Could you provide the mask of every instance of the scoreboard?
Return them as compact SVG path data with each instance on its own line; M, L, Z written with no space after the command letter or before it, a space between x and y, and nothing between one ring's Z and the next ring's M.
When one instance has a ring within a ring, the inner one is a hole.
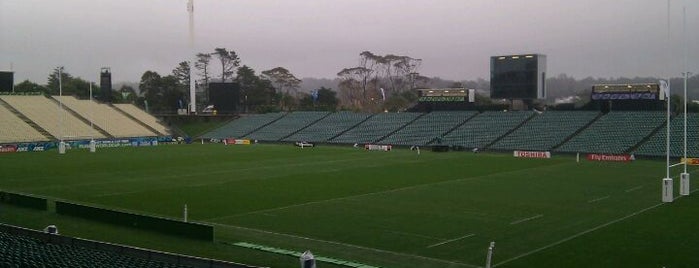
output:
M475 101L475 89L455 88L444 88L442 89L418 89L418 102L464 102L466 101L471 102Z
M545 72L546 74L546 56L541 54L525 54L521 55L492 56L490 62L490 86L491 98L498 99L542 99L546 97Z
M591 98L593 100L664 100L665 94L661 90L659 84L655 83L638 83L636 84L607 84L593 85L592 89Z
M9 71L0 71L0 92L11 92L13 88L14 80L13 82L13 77L14 73Z
M233 113L237 112L238 106L239 101L240 103L240 86L238 83L224 82L211 82L208 87L209 91L209 103L214 105L215 109L220 113Z

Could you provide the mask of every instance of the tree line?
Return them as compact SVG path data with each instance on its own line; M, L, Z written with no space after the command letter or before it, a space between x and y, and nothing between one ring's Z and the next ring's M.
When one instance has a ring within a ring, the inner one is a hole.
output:
M243 112L260 112L302 110L333 110L341 109L368 112L391 111L403 111L413 106L417 100L416 88L433 88L462 87L477 90L476 102L488 104L494 102L489 97L489 81L481 78L457 81L425 76L419 73L422 60L411 56L390 54L380 55L367 50L359 53L358 64L339 69L334 79L309 79L314 86L309 90L301 90L301 84L305 82L297 77L287 68L277 67L257 73L253 68L243 64L237 52L224 48L215 48L211 53L197 53L193 67L189 61L182 61L167 74L162 75L150 69L144 72L136 89L126 84L109 93L103 92L92 82L93 96L97 99L106 99L106 94L110 94L111 101L133 103L154 112L173 112L179 108L188 108L189 100L190 68L194 67L195 83L197 90L197 106L202 108L210 103L209 84L215 82L234 82L240 86L241 100L239 107L245 107ZM591 86L597 84L616 84L657 82L658 78L651 77L617 78L587 78L579 79L563 74L547 78L547 99L538 101L540 105L553 106L560 102L576 101L578 107L589 101ZM26 80L16 85L15 92L39 91L49 95L57 95L59 91L58 85L59 69L55 68L49 75L47 85L40 85ZM73 95L84 99L88 98L90 82L62 71L63 95ZM693 75L688 81L690 99L699 99L699 75ZM673 95L681 92L682 78L672 78L671 82ZM682 99L674 98L681 103Z
M209 84L216 82L235 83L240 87L241 106L245 107L243 112L257 112L286 111L299 109L310 110L335 110L338 103L335 92L328 88L318 88L312 93L298 92L301 80L284 67L277 67L257 73L254 69L246 65L241 65L241 59L235 51L224 48L216 48L210 53L198 53L194 65L198 107L203 107L211 103L211 97L209 91ZM146 103L156 111L172 111L178 108L186 108L189 101L190 70L191 66L189 62L183 61L172 70L172 75L162 76L153 71L146 71L141 78L138 89L142 92L144 104Z

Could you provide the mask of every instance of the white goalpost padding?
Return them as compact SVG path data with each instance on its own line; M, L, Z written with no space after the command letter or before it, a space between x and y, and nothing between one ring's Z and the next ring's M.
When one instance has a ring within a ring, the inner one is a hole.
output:
M662 202L673 202L673 179L671 178L664 178L662 182Z
M681 173L680 178L680 195L686 196L690 194L690 178L689 173L684 172L686 173Z

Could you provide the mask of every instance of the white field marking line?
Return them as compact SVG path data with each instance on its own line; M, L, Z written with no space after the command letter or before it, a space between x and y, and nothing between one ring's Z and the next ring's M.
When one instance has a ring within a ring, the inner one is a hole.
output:
M510 262L533 254L544 250L561 244L594 231L598 230L619 222L627 219L641 214L647 211L656 208L666 203L659 203L640 210L620 218L611 221L597 226L583 231L560 240L536 249L530 251L511 258L498 263L491 267L496 267L500 265L505 264ZM684 196L678 196L672 200L676 200ZM693 193L699 190L698 188L689 193Z
M544 216L543 214L539 214L534 216L522 219L511 222L510 225L514 225L528 221L540 218Z
M606 196L605 196L593 199L588 201L587 203L592 203L604 200L609 198L610 196L608 195Z
M387 231L390 233L406 236L409 236L423 238L440 241L445 240L444 238L440 238L431 236L423 235L419 234L411 233L396 231Z
M452 239L441 242L427 246L426 248L431 248L449 243L464 239L470 237L475 236L475 234L471 233L472 234L467 234L467 235Z
M289 234L275 232L245 227L215 223L209 223L219 226L247 230L262 233L299 239L330 244L358 249L380 253L385 254L391 254L396 256L400 256L413 258L420 259L453 265L465 267L478 268L484 268L481 266L475 265L446 260L428 257L397 252L373 248L367 247L351 244L334 241L324 240Z
M202 221L209 221L218 220L253 214L263 212L282 210L297 207L299 207L316 204L341 200L351 200L354 198L385 194L424 187L451 183L478 179L487 177L507 174L512 173L520 172L532 169L537 169L543 167L532 167L528 168L494 173L471 177L464 177L452 180L441 181L437 182L414 185L398 188L382 191L333 198L290 205L273 208L259 210L227 215L205 219ZM571 164L566 162L563 162L545 167L554 167L552 166Z
M625 193L627 193L638 190L644 187L644 185L641 185L628 189L625 190Z

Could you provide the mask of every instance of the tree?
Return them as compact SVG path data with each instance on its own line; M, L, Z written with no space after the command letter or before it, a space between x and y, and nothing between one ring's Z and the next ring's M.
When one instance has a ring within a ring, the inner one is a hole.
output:
M331 89L323 87L315 90L310 94L305 94L299 101L299 105L301 109L308 110L317 110L332 111L336 111L339 101L337 97L337 93Z
M151 71L146 71L142 76L139 88L144 94L144 98L148 104L149 110L160 112L171 112L181 107L184 107L185 93L182 89L182 85L178 81L176 77L172 75L161 77L157 72Z
M126 85L122 85L122 87L116 92L117 94L116 98L112 98L118 100L123 103L133 103L138 99L138 95L137 95L135 90L133 87Z
M74 77L65 71L61 71L61 80L59 84L59 70L59 69L63 67L55 68L48 78L48 82L47 86L49 94L56 95L60 94L65 95L72 95L82 99L87 99L89 96L90 86L90 82L89 82L78 77ZM93 85L93 96L98 96L102 93L99 87ZM58 85L62 85L62 90Z
M367 86L370 80L368 80L371 74L374 73L374 70L363 67L358 67L344 68L336 75L344 79L352 79L360 82L360 86L362 90L362 95L366 95L365 94L367 90Z
M142 93L144 97L145 101L145 106L147 110L156 110L157 104L162 97L161 82L161 76L157 72L153 71L146 71L142 76L139 85L139 89Z
M295 93L300 86L301 80L294 76L290 71L285 68L281 67L277 67L269 70L262 71L263 76L267 79L270 80L277 90L281 98L280 104L282 108L290 109L293 104L295 100L293 96L288 93L291 88Z
M281 105L282 104L281 108L284 110L288 111L292 110L298 106L298 103L296 98L290 94L286 93L283 93L279 94L278 92L277 96L280 100Z
M208 87L208 85L210 78L209 70L209 66L212 56L211 54L205 53L199 53L195 56L197 56L197 62L195 62L195 67L198 71L199 69L199 74L204 82L205 87Z
M382 57L379 62L383 67L385 78L389 81L390 89L393 91L404 91L409 85L407 84L413 80L410 77L412 73L416 73L421 64L422 60L413 58L408 56L404 56L389 54Z
M186 103L191 101L188 94L189 90L191 76L190 73L190 65L188 61L183 61L178 64L172 71L172 75L176 80L176 87L173 89L181 93L182 97L181 99L177 101L178 105L178 108L187 108L185 107L179 107L181 103L186 106Z
M350 108L362 110L363 104L368 98L363 98L361 91L361 83L353 78L349 77L341 77L341 81L338 85L339 91L339 95L340 103L344 106Z
M70 74L63 69L63 67L58 67L53 70L51 74L50 75L49 74L47 87L51 93L49 94L58 95L60 90L59 88L59 84L63 85L64 86L69 80L73 78ZM61 69L61 78L60 84L59 82L59 69Z
M50 91L45 87L35 83L28 80L24 80L24 81L16 85L15 84L14 91L17 92L40 92L47 93Z
M197 60L194 65L199 72L199 74L203 81L203 83L197 83L202 86L205 93L206 99L204 103L209 102L210 96L208 87L210 79L209 66L212 56L211 54L207 53L199 53L195 56L197 56Z
M215 52L213 53L219 60L221 64L221 74L220 78L225 82L231 75L235 73L235 69L240 65L240 60L237 54L233 51L229 51L225 48L215 48Z
M279 93L289 94L289 89L297 90L300 85L301 80L294 76L290 71L285 68L281 67L277 67L269 70L261 71L265 78L269 79L278 90ZM283 90L286 89L286 91Z
M184 85L188 88L190 84L190 65L188 61L184 61L179 63L177 67L173 69L172 74L177 80L179 84Z
M422 60L406 56L390 54L383 56L375 54L369 51L364 51L360 53L359 66L345 68L336 74L341 80L338 86L341 103L346 106L361 110L375 110L377 107L377 93L383 88L387 95L398 93L415 88L421 84L424 86L429 83L429 79L419 75L418 70L421 64Z
M360 55L360 65L357 67L360 67L359 72L355 73L358 75L361 82L363 96L365 99L366 95L367 87L372 75L376 75L379 73L375 70L380 59L380 56L378 56L369 51L363 51ZM376 78L374 81L378 81Z
M180 83L180 80L176 77L172 75L168 75L161 78L161 83L162 96L158 103L160 108L165 111L174 111L178 109L187 107L187 87Z
M235 80L239 85L241 89L241 100L245 108L246 112L250 110L261 112L278 110L274 104L277 97L274 88L269 80L263 79L256 75L253 69L244 65L238 69L237 76Z
M63 82L64 86L63 95L72 95L77 97L81 99L88 99L90 95L90 82L89 82L78 77L79 78L70 78L67 82ZM95 97L104 94L108 94L112 92L108 92L102 93L99 87L93 84L92 91L94 97L99 99L103 98Z

